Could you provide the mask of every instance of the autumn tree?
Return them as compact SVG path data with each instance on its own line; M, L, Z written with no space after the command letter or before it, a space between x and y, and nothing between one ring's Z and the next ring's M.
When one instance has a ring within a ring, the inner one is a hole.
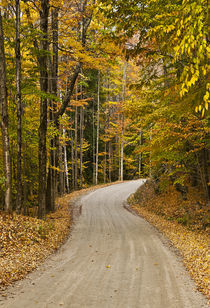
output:
M207 59L208 55L207 38L207 1L176 1L172 3L168 1L152 1L148 3L144 1L137 2L133 1L125 2L120 0L113 1L111 6L107 1L102 1L101 9L107 14L110 25L115 25L113 37L124 42L127 47L127 55L135 58L141 69L140 82L133 86L139 93L134 106L127 104L127 110L141 114L140 129L144 136L144 144L140 147L148 154L145 162L150 170L153 169L153 175L157 177L164 173L178 187L183 186L187 177L194 178L202 185L207 199L209 199L209 183L207 162L209 155L207 140L208 129L207 124L207 113L209 101L209 95L207 75ZM181 132L177 140L178 132Z
M1 129L2 135L3 151L4 165L5 187L5 200L4 198L5 206L5 210L7 211L11 211L11 204L12 182L11 165L10 150L9 136L8 117L8 102L6 78L6 66L5 59L4 40L4 36L2 20L2 13L0 9L0 77L1 75L0 84L0 88L1 110Z
M17 106L17 203L16 208L17 206L17 212L21 212L20 211L22 204L22 110L21 89L21 64L20 43L20 1L16 0L16 54L16 86L17 96L16 100Z

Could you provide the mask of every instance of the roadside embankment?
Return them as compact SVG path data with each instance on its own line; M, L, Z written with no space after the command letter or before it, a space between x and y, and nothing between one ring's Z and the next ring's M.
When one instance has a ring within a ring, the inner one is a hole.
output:
M75 191L56 200L57 208L55 212L47 215L45 220L41 220L33 217L18 215L16 213L8 214L4 212L0 212L0 290L14 282L23 278L29 273L38 267L48 256L54 252L63 244L70 234L70 228L73 223L73 214L72 210L74 202L80 195L92 190L109 185L111 184L103 184L84 189L79 191Z
M65 198L59 198L56 212L48 214L45 220L40 220L36 218L14 214L7 214L3 212L0 212L0 286L6 286L17 280L22 279L27 274L36 268L54 251L57 250L67 237L69 233L69 229L71 224L71 218L69 206L70 196L68 199L64 197Z
M164 193L156 192L154 182L148 181L145 185L141 186L136 193L129 197L129 203L132 209L163 233L181 253L185 265L196 284L199 291L210 297L209 290L209 275L208 266L209 262L208 249L208 244L209 240L208 233L208 223L207 214L208 210L199 192L189 188L187 200L183 200L180 196L180 193L176 191L174 187L169 187Z

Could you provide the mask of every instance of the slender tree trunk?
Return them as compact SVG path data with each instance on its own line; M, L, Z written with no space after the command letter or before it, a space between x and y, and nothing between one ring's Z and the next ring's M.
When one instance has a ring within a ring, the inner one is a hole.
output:
M141 177L142 169L142 154L140 151L139 158L139 177ZM140 129L140 145L142 145L142 132Z
M105 122L104 127L105 135L104 150L104 183L106 183L107 179L107 173L106 175L107 171L107 140L106 142L107 136L107 107L106 105L105 116Z
M121 178L121 138L119 135L118 141L119 139L118 144L118 152L119 162L118 164L119 166L118 179L120 182Z
M107 164L107 143L105 140L104 149L104 183L106 183L106 178Z
M95 184L95 157L96 153L95 152L95 127L94 123L95 119L94 112L94 104L93 102L93 106L92 115L93 115L92 120L92 131L93 137L92 141L93 145L93 184Z
M123 181L123 170L124 152L124 121L123 106L122 107L122 132L121 136L120 153L120 181ZM125 100L126 90L127 67L127 62L125 62L123 72L123 79L122 96L122 101L124 105Z
M119 156L119 181L123 181L123 162L124 156L123 158L124 152L123 135L123 121L121 118L121 130L119 134L120 134L119 137L119 143L118 141L119 150L118 148L119 154L118 154ZM119 116L119 124L120 122L120 114Z
M27 182L26 177L27 179L26 171L27 167L26 166L26 159L24 154L23 159L23 180L24 178L23 183L23 197L24 211L24 215L29 215L28 211L27 196ZM23 149L25 153L26 147L26 146L23 142Z
M83 119L84 113L82 105L80 108L80 187L82 190L83 186ZM81 81L80 90L81 96L80 94L81 101L83 98L83 89L82 82L82 78L81 76ZM81 72L82 74L82 69Z
M151 179L152 175L152 152L150 149L149 160L149 176ZM150 142L151 144L152 136L152 126L150 129Z
M80 187L82 190L83 186L83 107L80 107Z
M50 141L50 157L48 171L47 178L46 197L46 212L54 211L53 210L53 205L52 205L54 197L53 192L53 185L52 187L53 179L53 167L52 169L54 159L53 158L53 144L54 146L53 137ZM48 43L48 53L49 51L48 60L48 92L51 94L53 94L53 84L52 86L53 80L53 62L51 61L50 50L50 46ZM52 124L53 118L53 100L51 99L48 100L49 110L49 119Z
M62 196L64 192L64 166L63 161L64 163L63 154L63 147L60 141L59 143L59 192L60 196ZM63 130L60 126L60 138L62 138L62 132Z
M75 185L75 177L74 173L75 169L75 166L74 161L75 163L74 156L74 145L73 136L72 129L70 133L71 145L71 161L72 169L71 167L72 171L72 175L71 173L72 177L72 188L74 191Z
M112 159L111 155L112 147L112 142L113 141L109 140L108 145L108 174L109 182L113 181L112 180ZM108 132L110 128L110 122L111 110L108 104ZM110 99L109 88L109 76L107 79L107 85L108 93L106 99L109 103ZM109 137L110 139L110 136Z
M124 154L124 117L122 114L122 133L120 145L120 181L123 181L123 170Z
M54 211L55 209L55 204L54 199L55 201L55 197L54 192L55 194L54 185L54 177L55 169L54 171L55 161L55 147L54 138L50 140L50 161L48 169L47 181L46 200L46 212ZM51 99L49 102L50 109L49 112L49 118L52 123L53 119L53 103Z
M98 71L98 79L97 96L97 126L96 131L97 129L96 136L96 162L95 179L95 183L97 186L98 182L98 162L99 146L99 132L100 126L99 128L100 124L99 122L100 108L100 71Z
M112 159L111 154L112 148L112 144L111 139L108 144L109 148L109 153L108 151L109 159L109 181L111 184L112 178Z
M40 115L39 138L39 200L38 217L42 219L45 215L46 209L46 175L47 153L46 145L47 125L47 98L42 96L40 106ZM40 67L40 88L43 93L47 94L48 88L48 72L47 68L48 56L47 54L48 50L48 27L49 5L49 0L41 0L40 20L40 24L41 36L39 61Z
M77 191L78 186L78 182L77 184L78 178L78 151L77 147L78 131L78 108L76 105L75 110L75 182L74 186ZM77 90L77 85L76 88L76 101L77 99L77 95L78 91Z
M4 165L5 187L5 191L4 208L7 212L11 211L11 202L12 180L11 165L10 146L9 142L8 119L8 104L7 97L6 74L6 65L5 61L4 40L4 36L2 22L1 8L0 10L0 97L1 119L1 127L2 135L3 151Z
M16 80L17 102L17 190L16 209L19 214L21 209L22 203L22 170L21 166L22 160L21 156L22 148L22 133L21 120L22 112L21 91L21 64L20 43L20 1L16 0Z
M50 140L50 148L51 146L50 155L50 165L48 170L47 191L47 199L46 201L47 211L55 211L55 200L57 193L57 180L58 174L57 170L58 164L58 149L56 148L58 144L58 137L57 135ZM50 73L51 77L49 82L50 86L49 90L56 98L58 94L58 85L57 87L58 79L58 16L59 8L53 8L51 12L51 17L52 39L52 49L53 53L52 60L49 61ZM49 116L51 123L54 123L54 127L58 130L59 126L58 122L55 122L54 116L56 112L56 104L54 100L50 100L50 105ZM50 56L47 57L51 60Z
M68 166L68 162L67 153L66 142L64 145L64 163L65 177L66 191L68 194L70 190L69 187L69 181ZM63 129L63 138L65 141L65 129Z

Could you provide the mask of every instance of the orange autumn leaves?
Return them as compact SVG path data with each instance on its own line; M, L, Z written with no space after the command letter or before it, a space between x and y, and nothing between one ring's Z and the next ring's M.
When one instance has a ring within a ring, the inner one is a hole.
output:
M10 284L13 282L21 279L36 268L54 251L58 249L68 236L73 222L72 206L77 198L88 191L95 189L95 187L90 187L80 191L76 191L57 199L57 209L55 213L48 214L45 221L34 218L16 214L10 215L0 211L0 288ZM96 187L103 187L111 185L110 183L99 185Z
M185 265L196 284L199 291L210 297L209 290L209 277L208 266L209 262L208 249L208 236L206 231L207 225L207 207L202 205L202 199L199 193L190 188L187 201L182 200L178 192L172 187L165 193L159 194L155 194L152 185L148 183L147 185L140 188L138 192L130 198L130 203L135 211L155 226L168 237L175 247L178 248L182 256ZM199 205L193 207L192 202L196 203L195 193L200 201ZM186 215L188 212L188 218Z
M7 285L14 281L21 279L29 272L36 268L51 252L57 249L67 236L69 232L70 222L71 219L67 202L61 200L58 210L54 213L47 216L46 221L37 220L37 218L27 217L15 214L11 215L0 212L0 285Z

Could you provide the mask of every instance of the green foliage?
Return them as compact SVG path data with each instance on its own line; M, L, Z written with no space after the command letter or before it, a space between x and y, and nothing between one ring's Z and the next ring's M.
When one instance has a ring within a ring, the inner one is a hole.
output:
M138 146L138 135L134 134L134 143L141 153L145 153L144 162L146 170L156 176L163 174L174 179L174 183L182 183L193 174L200 174L199 183L203 182L202 177L208 177L202 168L201 153L208 148L208 118L207 114L209 101L208 66L209 48L207 44L208 30L207 0L165 1L158 0L144 1L120 1L113 1L111 6L107 1L102 1L103 4L101 8L110 19L110 24L114 26L115 36L120 40L123 34L125 40L129 41L127 51L128 57L134 57L141 67L140 80L131 86L132 94L126 104L125 108L127 116L131 118L144 136L143 146Z
M204 157L209 145L208 110L209 98L208 67L209 48L207 44L208 33L207 26L207 0L177 0L173 1L153 0L149 1L123 0L108 1L101 0L94 7L93 17L87 36L86 48L81 42L81 14L70 2L65 17L59 19L59 70L58 83L59 95L52 94L50 90L46 93L40 90L39 80L40 74L39 60L42 55L47 55L49 60L48 75L50 85L52 72L49 64L53 62L52 29L49 21L49 51L43 51L38 48L42 34L39 29L39 13L33 3L21 3L21 41L22 79L21 84L23 111L22 116L22 164L25 205L29 200L35 205L38 192L38 171L39 165L38 150L38 133L40 122L40 99L48 99L47 166L50 166L50 151L57 148L51 141L57 137L62 147L66 147L67 152L69 179L72 184L76 164L78 168L78 177L80 172L80 140L83 154L82 177L85 185L93 182L93 175L95 166L96 146L98 71L100 71L100 112L99 151L99 181L117 180L119 176L120 156L120 148L123 142L124 161L124 179L130 179L140 176L162 177L167 181L182 184L189 178L195 178L198 184L206 185L208 178L208 171ZM16 188L17 138L15 56L15 20L6 0L3 8L6 13L3 19L4 24L9 114L9 130L13 171L13 194L15 200ZM79 61L84 66L77 79L70 102L64 115L55 124L54 117L61 105L76 65ZM4 179L3 155L1 151L0 178ZM75 116L76 106L78 114L77 138L77 150L75 140L76 132ZM81 137L80 118L81 108L84 115ZM4 183L2 179L0 186L3 194ZM78 156L77 162L74 156L76 149ZM123 72L126 66L126 80ZM60 173L60 167L53 169Z

